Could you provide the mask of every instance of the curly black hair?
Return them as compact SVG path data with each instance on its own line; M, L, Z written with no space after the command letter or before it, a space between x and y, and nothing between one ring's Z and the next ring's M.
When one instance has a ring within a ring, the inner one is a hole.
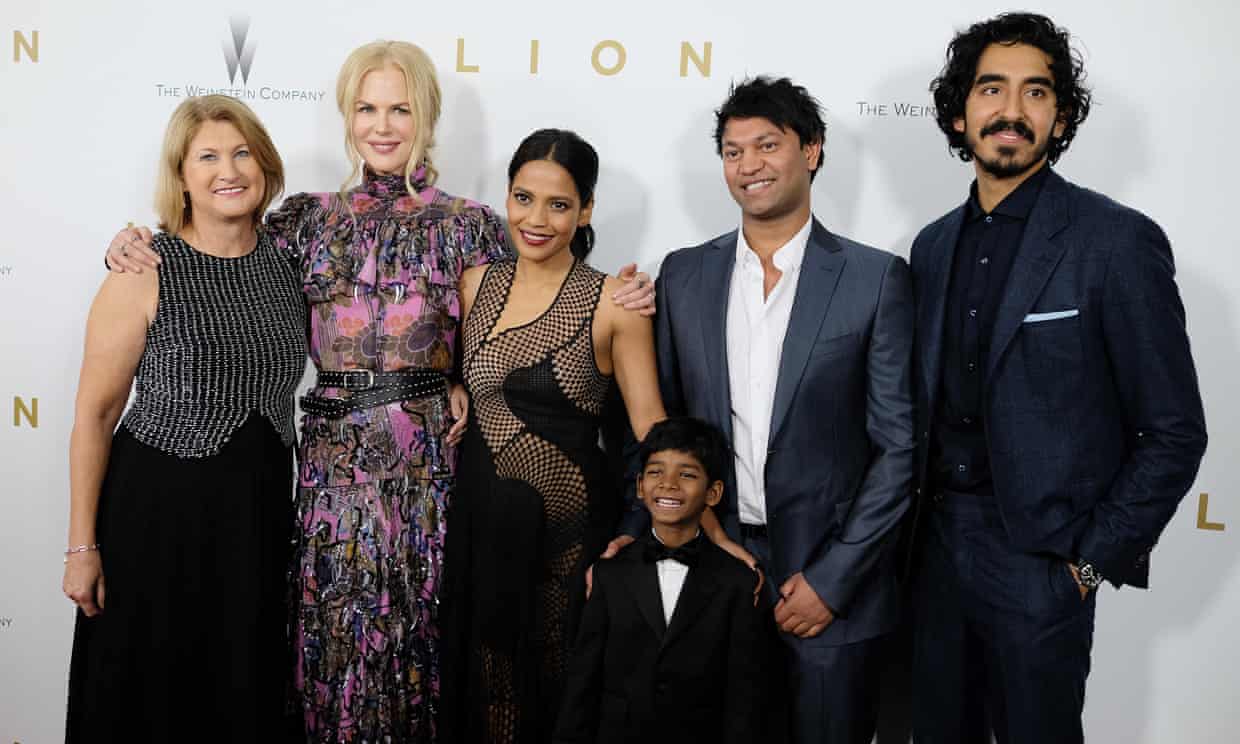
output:
M1057 138L1052 137L1047 152L1048 163L1054 164L1071 143L1079 126L1088 116L1092 98L1090 90L1084 85L1085 73L1082 58L1072 47L1068 30L1056 26L1047 16L1030 13L1005 13L973 25L953 38L947 49L945 65L938 76L929 84L935 103L937 124L947 137L949 149L965 162L972 160L964 133L955 131L954 122L965 115L965 105L976 76L978 62L985 49L993 44L1025 44L1038 48L1049 56L1059 118L1064 124L1063 133Z
M722 137L728 121L733 118L765 118L784 131L790 129L797 134L802 147L816 143L825 144L826 127L820 103L802 86L794 84L787 76L776 79L766 76L756 76L731 86L728 97L716 112L716 125L714 135L717 156L722 154ZM815 177L824 160L821 154L811 176L811 180Z

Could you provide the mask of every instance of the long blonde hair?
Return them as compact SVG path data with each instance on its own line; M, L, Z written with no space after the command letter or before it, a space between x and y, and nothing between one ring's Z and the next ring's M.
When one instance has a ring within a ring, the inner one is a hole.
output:
M435 183L438 174L431 162L430 151L434 145L434 130L441 112L441 93L434 65L427 54L419 47L408 42L379 40L364 45L354 50L345 61L339 73L336 89L337 106L345 120L345 144L346 152L353 169L341 189L342 196L361 174L363 159L353 143L352 131L356 105L363 79L368 72L393 66L403 74L415 128L410 158L405 168L405 186L414 199L418 198L412 182L412 174L423 164L426 170L425 178L427 185Z
M182 168L189 146L203 124L208 121L227 122L234 126L248 145L251 155L262 171L265 179L264 194L254 213L255 225L261 224L264 213L284 187L284 169L282 161L266 129L251 109L239 100L229 96L213 94L186 98L174 111L167 126L162 146L157 175L154 205L161 229L175 235L191 222L192 215L182 175Z

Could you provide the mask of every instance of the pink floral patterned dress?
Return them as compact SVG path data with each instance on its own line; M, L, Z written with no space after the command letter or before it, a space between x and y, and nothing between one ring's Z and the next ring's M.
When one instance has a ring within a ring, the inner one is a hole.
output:
M446 525L444 516L454 480L456 454L444 439L452 422L447 396L436 396L355 411L335 420L304 415L299 461L298 530L296 537L292 601L295 683L310 740L322 742L432 742L439 687L437 616ZM507 255L505 227L486 206L428 187L422 169L413 178L419 200L407 194L402 177L365 174L363 184L342 197L334 193L293 195L267 221L276 243L301 260L304 293L309 303L310 352L317 369L393 371L421 367L453 373L460 315L458 280L463 270ZM339 397L335 388L315 388L319 396Z

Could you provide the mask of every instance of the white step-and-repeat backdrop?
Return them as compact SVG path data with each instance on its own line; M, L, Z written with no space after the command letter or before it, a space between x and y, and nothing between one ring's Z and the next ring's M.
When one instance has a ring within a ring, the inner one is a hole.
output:
M167 2L8 2L0 16L0 442L0 743L44 744L61 738L73 610L59 591L67 516L67 449L86 309L104 273L100 258L110 236L127 222L149 224L156 155L168 113L188 94L228 91L249 103L267 123L288 165L290 190L334 190L348 172L333 89L338 67L352 47L383 36L423 45L437 65L446 100L435 154L446 189L502 207L507 157L524 134L543 125L576 129L598 148L604 165L597 193L595 264L610 271L632 259L654 274L664 253L733 228L739 221L711 143L712 113L735 78L758 73L788 74L817 94L829 113L826 164L814 187L814 211L832 230L904 255L919 228L964 199L973 171L950 155L932 120L927 89L954 30L1008 8L984 0L742 3L729 0L465 2ZM1162 224L1173 241L1212 439L1201 473L1154 555L1152 591L1103 591L1085 719L1089 742L1236 742L1240 683L1239 473L1240 396L1231 386L1240 367L1240 254L1235 227L1240 144L1237 139L1240 5L1233 0L1059 0L1035 3L1079 39L1097 106L1058 168L1064 175L1141 209Z

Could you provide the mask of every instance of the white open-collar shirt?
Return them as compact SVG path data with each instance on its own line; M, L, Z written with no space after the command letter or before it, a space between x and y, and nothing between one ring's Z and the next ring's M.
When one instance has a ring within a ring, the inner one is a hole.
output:
M764 298L764 275L760 259L749 247L742 227L738 232L735 264L731 279L726 320L727 359L731 401L731 416L739 517L742 524L766 524L766 509L764 475L782 346L790 318L802 262L812 226L812 215L800 230L774 253L772 261L782 275L768 296Z

